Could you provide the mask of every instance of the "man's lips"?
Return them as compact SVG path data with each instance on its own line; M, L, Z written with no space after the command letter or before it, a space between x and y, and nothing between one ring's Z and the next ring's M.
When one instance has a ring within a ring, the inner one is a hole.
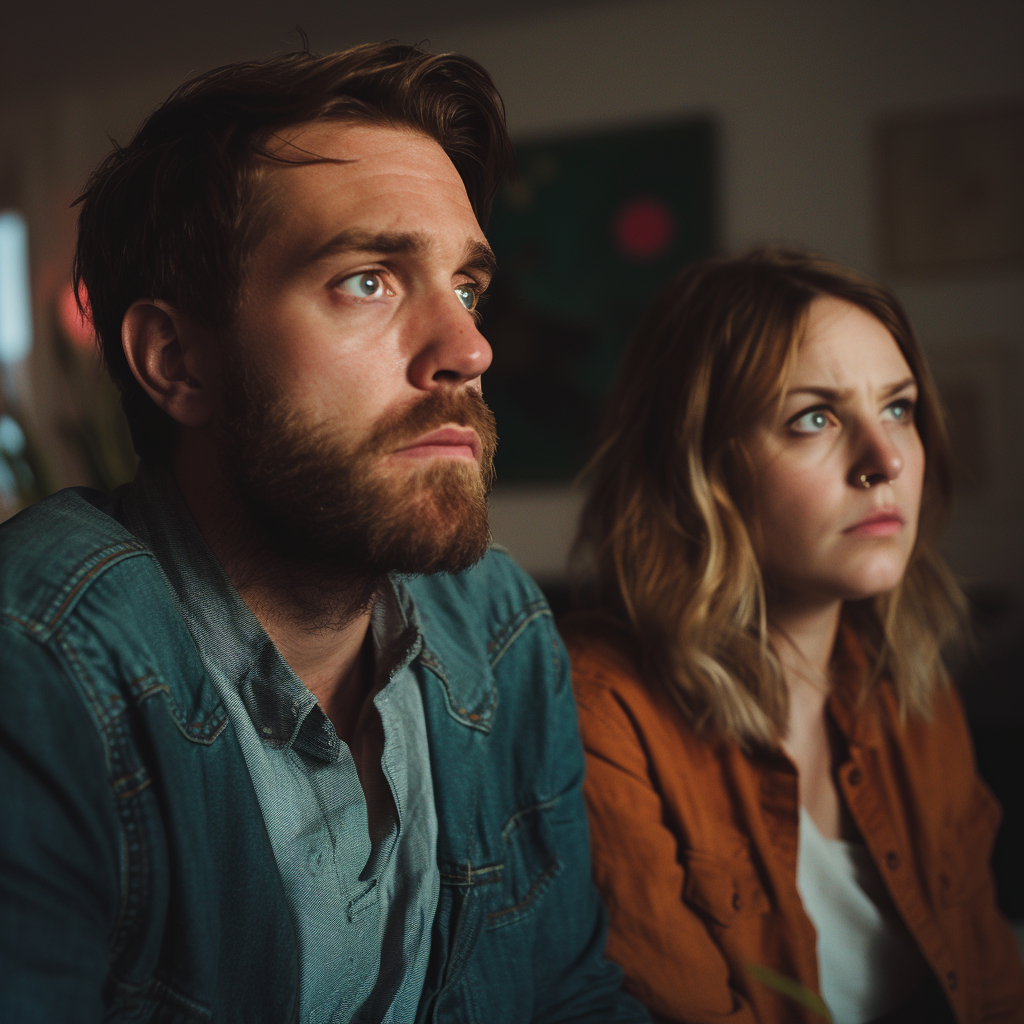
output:
M890 507L875 511L844 531L845 534L858 536L877 537L891 536L898 532L904 525L904 519L897 509Z
M412 443L397 450L394 455L415 458L439 457L479 459L481 446L479 437L474 429L453 426L442 428L417 438Z

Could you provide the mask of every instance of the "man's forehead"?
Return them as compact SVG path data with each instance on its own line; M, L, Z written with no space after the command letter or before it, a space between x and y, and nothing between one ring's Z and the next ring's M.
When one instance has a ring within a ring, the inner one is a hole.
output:
M273 249L290 249L289 258L308 262L308 257L334 235L342 231L351 235L399 234L416 235L424 251L442 235L462 247L471 239L484 241L463 183L449 157L435 140L415 129L348 122L325 122L297 127L275 137L275 145L267 148L277 159L267 161L264 169L271 224L265 239Z
M330 172L332 168L339 171L374 173L390 170L403 171L419 168L422 173L440 177L461 185L461 179L446 152L434 138L410 126L383 125L345 120L323 120L280 130L266 142L266 151L274 158L266 162L265 170L286 180L293 177L289 172L299 170Z

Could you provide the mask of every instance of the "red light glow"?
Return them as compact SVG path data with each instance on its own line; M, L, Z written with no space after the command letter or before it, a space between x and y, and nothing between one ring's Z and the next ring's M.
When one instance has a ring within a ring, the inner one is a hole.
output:
M625 256L637 262L646 262L654 260L666 254L675 239L676 231L675 219L672 212L663 200L653 197L636 197L627 201L618 211L613 220L613 236L618 247Z
M73 285L69 282L61 287L57 300L57 312L61 327L73 343L82 348L95 348L96 338L89 310L88 299L84 286L80 286L80 292L87 315L83 316L76 301Z

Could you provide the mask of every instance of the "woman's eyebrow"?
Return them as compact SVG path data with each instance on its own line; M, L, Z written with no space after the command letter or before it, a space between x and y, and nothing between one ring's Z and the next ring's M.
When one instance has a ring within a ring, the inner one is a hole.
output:
M882 390L882 397L890 397L912 386L916 386L916 379L912 376L888 386Z
M802 385L788 389L787 397L804 394L820 398L825 401L839 403L849 399L854 393L854 389L840 389L811 385ZM881 397L888 398L916 384L916 379L912 376L893 383L886 385L880 390Z
M805 385L791 388L786 392L786 397L803 394L814 396L830 402L842 402L853 395L853 389L835 389L822 386Z

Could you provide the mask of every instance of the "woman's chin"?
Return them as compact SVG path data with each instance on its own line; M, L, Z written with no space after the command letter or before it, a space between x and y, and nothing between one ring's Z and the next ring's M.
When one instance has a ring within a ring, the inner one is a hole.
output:
M854 601L871 599L891 592L898 587L905 573L905 563L901 560L898 565L877 565L864 568L847 581L845 600Z

